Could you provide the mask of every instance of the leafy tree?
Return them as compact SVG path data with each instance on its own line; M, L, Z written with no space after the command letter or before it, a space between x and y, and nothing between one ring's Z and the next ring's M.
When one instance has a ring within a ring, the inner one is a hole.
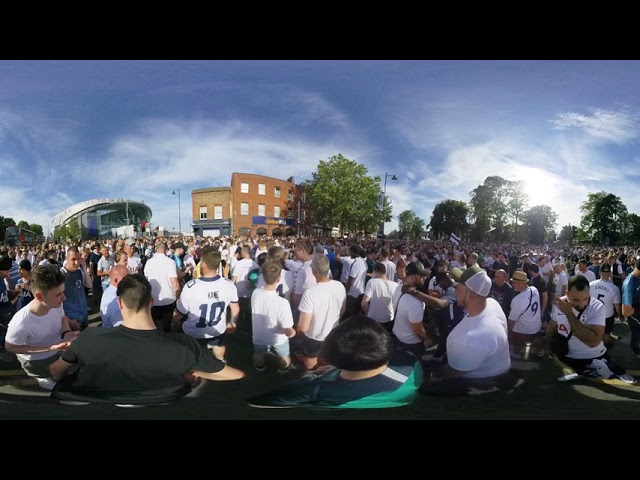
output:
M508 203L509 211L509 215L514 221L514 232L513 237L515 242L518 242L518 221L526 209L528 202L528 196L524 189L524 181L518 181L516 182L512 182L508 185L509 197Z
M472 237L476 240L484 241L488 232L492 230L497 240L501 242L503 237L505 220L509 216L510 208L509 204L513 190L513 182L504 179L498 176L490 176L485 179L483 184L472 190L470 194L471 198L470 202L472 217L474 218L476 227Z
M37 235L43 235L43 228L41 225L37 224L33 223L35 224L29 224L29 226L27 228L33 232Z
M640 216L634 213L632 213L627 216L627 221L624 226L623 232L626 243L637 243L640 238Z
M54 238L57 242L60 238L69 238L69 234L68 229L66 225L64 225L57 227L54 231Z
M75 240L79 237L81 236L81 231L79 223L77 218L73 218L75 219L70 220L67 225L67 231L68 235L67 235L70 239Z
M528 229L530 242L534 244L542 244L549 235L549 232L554 229L557 221L557 215L548 205L537 205L524 212L522 216L525 226Z
M616 244L619 240L621 236L621 224L626 222L627 216L627 207L624 205L619 197L613 194L602 191L595 193L589 193L586 201L581 205L580 209L583 214L581 221L581 227L589 241L600 243L604 243L607 237L612 244Z
M408 238L415 239L420 238L424 230L425 222L424 220L416 216L414 212L410 210L406 210L398 215L400 235L404 238Z
M3 242L5 240L5 236L6 230L7 227L16 225L16 223L14 219L10 217L8 217L0 216L0 238Z
M562 227L562 228L558 236L558 240L565 243L570 243L577 238L577 231L578 227L574 225L566 225Z
M380 177L368 177L368 168L339 154L326 161L320 161L316 171L311 174L313 178L305 182L306 199L309 207L307 212L313 225L321 225L329 229L334 226L338 226L341 234L348 232L360 232L371 233L377 230L382 220L390 221L392 208L388 201L383 211L377 209L378 194L381 190Z
M469 208L465 202L454 200L444 200L436 205L433 212L429 225L431 226L433 234L436 238L441 238L442 235L449 235L453 232L461 234L467 231L469 227L467 218L469 214Z
M29 223L23 220L22 220L18 222L17 225L19 228L23 228L29 230L30 230L29 225Z

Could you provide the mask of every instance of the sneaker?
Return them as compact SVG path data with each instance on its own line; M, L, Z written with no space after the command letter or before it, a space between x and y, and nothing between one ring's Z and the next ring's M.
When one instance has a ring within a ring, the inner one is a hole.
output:
M147 406L148 405L144 405L126 404L115 404L116 407L125 408L143 408Z
M254 363L254 369L258 372L264 372L266 368L265 365L259 366L258 365Z
M625 374L621 375L618 375L614 377L617 378L627 384L631 384L632 385L637 383L637 379L633 376L629 374Z
M298 370L298 367L292 363L291 363L286 367L277 369L277 373L282 374Z
M571 373L558 378L557 377L557 381L562 382L569 382L577 379L581 377L582 376L576 373Z
M39 387L40 387L47 390L53 390L57 382L56 382L49 378L37 377L35 377Z

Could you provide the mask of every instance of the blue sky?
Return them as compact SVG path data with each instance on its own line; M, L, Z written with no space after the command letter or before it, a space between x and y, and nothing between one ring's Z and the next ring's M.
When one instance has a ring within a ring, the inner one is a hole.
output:
M386 225L387 233L397 227L397 214L409 208L428 223L435 204L445 199L469 201L469 192L491 174L525 182L531 205L548 204L559 214L558 227L580 222L579 207L589 192L606 191L618 195L631 212L640 214L640 195L635 194L640 181L640 61L481 61L374 60L252 61L75 61L0 61L0 214L48 227L53 216L76 202L105 197L122 197L146 202L153 210L152 224L178 227L178 201L172 191L181 189L183 230L191 222L190 193L193 189L229 185L234 170L305 181L320 162L340 153L367 166L370 175L396 174L398 181L387 180L387 194L394 206L394 220Z

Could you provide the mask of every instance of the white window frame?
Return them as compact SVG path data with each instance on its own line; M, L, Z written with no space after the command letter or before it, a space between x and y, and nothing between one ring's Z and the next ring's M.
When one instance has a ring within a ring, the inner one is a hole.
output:
M247 202L242 202L241 205L241 215L249 215L249 203Z
M247 182L243 181L242 183L241 181L241 193L249 193L249 182Z
M279 218L281 213L281 209L280 206L274 206L274 217Z
M258 186L258 194L261 195L266 195L266 184L262 183L259 183Z
M281 194L281 190L280 187L276 186L275 188L274 186L274 195L276 198L280 198Z
M222 219L223 207L222 205L214 205L214 219Z
M200 220L206 220L208 215L207 206L200 206L199 208Z
M258 216L266 216L266 205L264 204L258 204Z

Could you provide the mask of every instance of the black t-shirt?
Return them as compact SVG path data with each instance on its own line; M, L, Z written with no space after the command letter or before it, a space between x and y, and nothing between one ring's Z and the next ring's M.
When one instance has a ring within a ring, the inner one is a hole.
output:
M533 278L531 282L532 286L536 287L540 295L540 300L542 303L542 294L546 292L547 292L547 285L545 281L540 274L537 277Z
M515 295L513 288L510 284L506 283L500 287L494 282L492 285L489 296L494 299L499 303L503 310L507 319L509 318L510 308L512 299Z
M191 390L183 375L194 370L214 373L223 369L225 364L211 354L192 337L178 333L169 333L157 330L133 330L122 325L114 328L90 328L85 330L62 355L63 361L80 365L77 374L68 376L58 383L55 390L72 392L76 394L100 397L107 401L112 398L117 403L124 403L122 397L144 397L157 402L173 400L187 393Z
M89 257L89 263L93 263L92 268L92 273L93 277L97 277L97 265L101 257L102 256L98 253L92 252Z

